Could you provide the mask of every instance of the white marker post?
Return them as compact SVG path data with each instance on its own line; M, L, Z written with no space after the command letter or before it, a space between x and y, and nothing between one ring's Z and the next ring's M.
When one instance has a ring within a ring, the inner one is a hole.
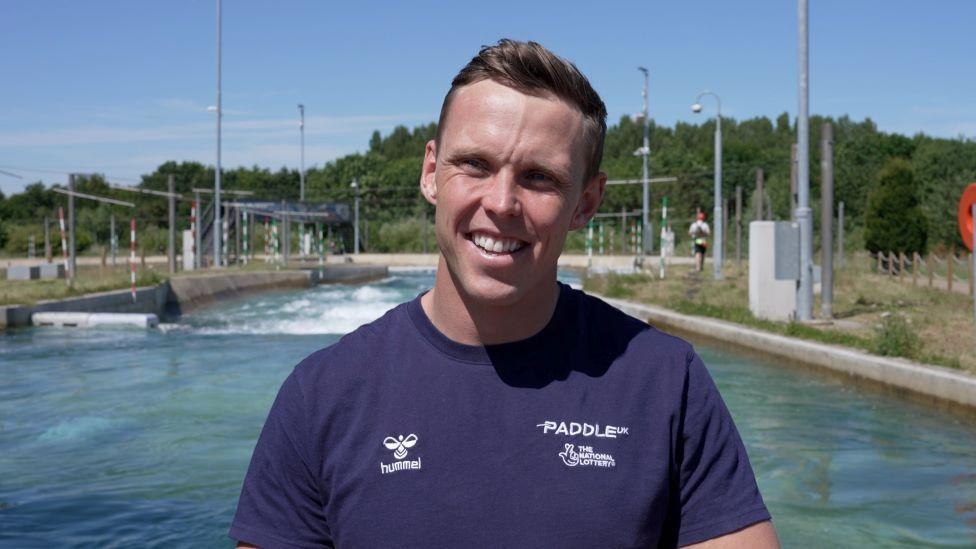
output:
M134 217L130 220L130 271L131 293L133 303L136 303L136 221Z
M61 239L61 243L63 254L63 258L66 275L69 286L73 275L70 270L66 237L64 214L63 207L58 208Z

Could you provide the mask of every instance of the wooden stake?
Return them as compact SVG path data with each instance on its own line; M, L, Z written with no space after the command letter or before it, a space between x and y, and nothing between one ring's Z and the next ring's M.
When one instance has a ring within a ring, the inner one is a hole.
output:
M917 252L913 252L912 257L912 282L913 286L917 286L918 270L918 266L921 259Z

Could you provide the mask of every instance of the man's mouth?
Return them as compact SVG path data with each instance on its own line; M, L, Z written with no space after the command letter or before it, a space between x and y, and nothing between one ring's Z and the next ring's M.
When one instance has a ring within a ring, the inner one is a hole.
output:
M477 232L472 232L467 236L471 241L484 252L493 255L503 255L515 253L525 247L527 243L518 239L493 236Z

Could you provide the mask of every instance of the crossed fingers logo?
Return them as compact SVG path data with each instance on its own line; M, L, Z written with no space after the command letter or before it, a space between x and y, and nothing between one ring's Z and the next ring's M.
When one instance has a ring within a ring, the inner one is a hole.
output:
M392 437L386 437L383 442L383 445L388 449L394 451L394 457L398 460L404 459L408 453L407 449L411 448L418 442L418 438L414 433L407 436L400 435L396 438Z

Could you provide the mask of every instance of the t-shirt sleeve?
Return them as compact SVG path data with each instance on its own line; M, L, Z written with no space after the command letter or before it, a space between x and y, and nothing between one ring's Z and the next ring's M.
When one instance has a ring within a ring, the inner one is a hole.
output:
M278 393L256 445L244 482L236 513L229 532L231 538L265 548L333 546L326 523L321 496L308 449L308 428L304 398L298 381L293 372L285 381Z
M745 448L726 406L699 356L695 353L690 353L685 390L684 411L679 443L680 523L677 545L682 546L718 537L771 518L759 492Z

